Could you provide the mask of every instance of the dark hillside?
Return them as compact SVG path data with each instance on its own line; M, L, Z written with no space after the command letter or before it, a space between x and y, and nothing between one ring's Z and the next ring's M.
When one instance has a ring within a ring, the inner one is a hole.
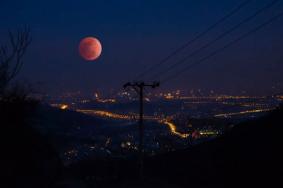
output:
M211 187L211 185L215 185L238 186L248 184L255 186L265 184L274 184L279 183L283 176L282 175L283 160L282 155L283 142L282 138L283 122L283 108L274 111L267 116L254 121L250 121L240 124L224 136L213 141L199 145L189 150L179 151L156 157L148 160L147 165L147 172L150 177L155 176L182 185L198 185Z

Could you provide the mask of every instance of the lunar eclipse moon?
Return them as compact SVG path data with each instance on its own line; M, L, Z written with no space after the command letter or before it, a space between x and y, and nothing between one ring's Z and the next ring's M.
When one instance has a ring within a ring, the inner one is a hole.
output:
M93 61L97 59L101 54L102 50L102 46L100 42L97 38L91 37L87 37L82 39L79 45L79 52L82 58L88 61Z

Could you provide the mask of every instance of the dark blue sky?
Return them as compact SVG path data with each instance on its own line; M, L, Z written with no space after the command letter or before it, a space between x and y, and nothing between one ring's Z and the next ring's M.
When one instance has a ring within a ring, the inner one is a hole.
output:
M139 0L90 0L86 1L80 0L50 0L46 1L30 0L0 0L0 42L4 43L9 29L14 30L26 24L31 26L33 41L25 57L25 65L20 75L19 79L29 81L35 88L49 93L80 90L87 93L92 92L97 89L107 91L111 88L116 89L126 81L130 80L149 66L157 62L184 43L239 5L243 0ZM162 89L172 89L176 88L185 89L204 89L230 93L240 93L243 89L252 94L268 94L283 91L283 17L275 22L209 60L205 63L182 75L177 79L165 85ZM217 36L228 28L233 26L271 1L272 0L255 0L230 19L215 29L178 56L172 59L169 64L174 62L198 47ZM193 59L187 61L192 62L200 58L231 40L242 34L283 10L283 1L279 3L240 28L208 50L204 51ZM84 36L95 36L101 40L103 47L103 52L101 58L94 62L85 62L78 54L78 43Z

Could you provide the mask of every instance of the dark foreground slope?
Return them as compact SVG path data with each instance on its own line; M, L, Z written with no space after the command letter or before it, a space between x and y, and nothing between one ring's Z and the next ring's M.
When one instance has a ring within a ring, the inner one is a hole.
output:
M14 100L10 101L0 101L0 120L1 130L0 134L1 140L1 165L0 172L1 176L0 187L21 187L23 188L28 187L32 188L35 187L51 187L55 185L58 180L62 166L59 158L57 154L50 144L32 127L31 120L37 108L38 104L36 101L28 100Z

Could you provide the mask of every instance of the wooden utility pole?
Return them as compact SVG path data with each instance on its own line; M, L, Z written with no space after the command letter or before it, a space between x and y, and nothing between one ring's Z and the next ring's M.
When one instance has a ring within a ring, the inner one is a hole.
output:
M138 149L139 155L138 163L139 167L139 173L140 179L143 179L143 167L144 149L144 134L143 115L143 110L144 92L144 88L147 87L155 88L159 86L161 84L158 82L154 82L151 84L147 84L143 82L135 82L131 83L129 82L123 85L124 88L131 87L138 93L139 97L139 145Z

